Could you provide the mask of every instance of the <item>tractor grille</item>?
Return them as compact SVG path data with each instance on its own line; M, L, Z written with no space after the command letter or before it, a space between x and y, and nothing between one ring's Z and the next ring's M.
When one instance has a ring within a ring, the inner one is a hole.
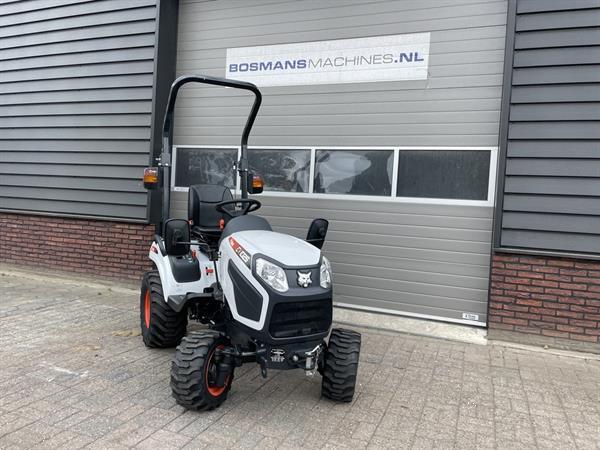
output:
M269 331L272 337L277 338L283 338L298 337L310 335L328 331L332 321L332 299L325 299L323 300L281 303L275 305L270 320Z

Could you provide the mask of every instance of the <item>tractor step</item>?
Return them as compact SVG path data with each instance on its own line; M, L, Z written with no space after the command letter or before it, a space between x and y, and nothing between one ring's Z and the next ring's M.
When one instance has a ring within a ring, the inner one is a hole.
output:
M214 293L210 292L211 293L198 293L179 295L170 295L167 300L168 305L175 311L178 312L182 311L185 307L188 301L193 300L204 300L209 301L214 299Z

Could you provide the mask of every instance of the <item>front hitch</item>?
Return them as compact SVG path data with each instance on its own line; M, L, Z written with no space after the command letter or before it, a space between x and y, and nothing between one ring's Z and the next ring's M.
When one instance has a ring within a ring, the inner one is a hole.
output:
M291 360L300 368L304 369L306 375L310 377L314 376L316 371L318 370L319 360L326 344L320 342L315 348L300 355L298 354L293 354Z

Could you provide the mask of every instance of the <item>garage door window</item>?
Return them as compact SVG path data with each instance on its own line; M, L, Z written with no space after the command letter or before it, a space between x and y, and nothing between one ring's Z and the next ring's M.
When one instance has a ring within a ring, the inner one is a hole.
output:
M224 185L232 189L236 186L233 167L238 157L238 149L236 148L180 147L176 149L174 166L175 168L174 187L186 190L192 184L215 184Z
M298 192L308 193L309 189L311 154L310 149L249 149L248 154L249 166L250 170L261 176L265 182L265 191Z
M400 150L398 161L397 196L405 197L476 200L487 200L488 194L490 166L490 151L452 150Z
M497 149L480 147L463 148L445 147L399 147L377 148L345 147L249 147L248 152L248 162L250 170L265 179L265 193L274 196L301 195L384 201L442 204L460 204L480 206L493 206ZM233 168L240 155L240 147L226 146L174 146L174 174L172 185L174 190L186 191L191 183L213 183L240 188Z
M314 192L321 193L384 196L391 196L393 161L393 151L381 150L317 150L315 162Z

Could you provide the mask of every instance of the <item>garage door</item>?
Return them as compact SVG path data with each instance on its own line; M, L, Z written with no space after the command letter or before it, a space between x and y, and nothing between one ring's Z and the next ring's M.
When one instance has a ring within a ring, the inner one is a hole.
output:
M277 230L303 237L312 217L326 217L331 223L325 250L335 270L335 302L343 306L478 325L486 323L488 276L507 2L462 0L376 1L315 0L295 1L200 1L182 0L180 5L177 74L193 73L225 77L228 66L236 78L258 80L263 94L263 106L250 139L250 165L266 179L268 191L261 195L262 213ZM175 139L176 149L173 208L176 215L185 216L187 185L198 182L215 182L236 186L230 168L238 153L239 136L252 100L246 95L229 89L189 86L183 89L176 111ZM264 67L288 60L298 61L298 51L305 48L312 66L321 65L311 76L280 76L288 67L274 77L256 78L248 65L231 66L234 55L259 55ZM329 49L364 49L365 66L347 69L355 72L340 74L325 63ZM377 71L375 53L396 44L401 58L410 70ZM428 46L409 51L410 45L424 45Z

